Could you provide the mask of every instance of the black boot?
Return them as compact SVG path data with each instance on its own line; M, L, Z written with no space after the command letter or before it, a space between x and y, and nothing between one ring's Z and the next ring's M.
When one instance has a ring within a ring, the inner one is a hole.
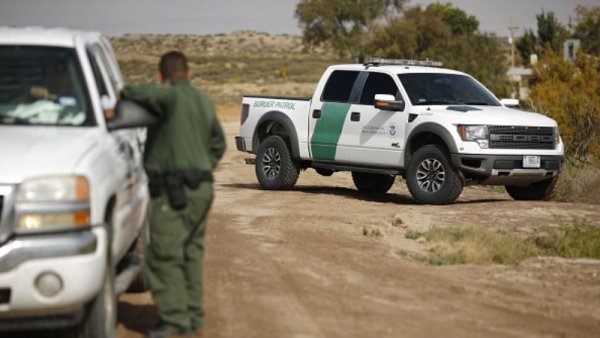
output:
M187 335L190 331L183 329L177 327L163 322L159 322L152 328L146 333L145 338L166 338L172 335L178 334L179 335Z

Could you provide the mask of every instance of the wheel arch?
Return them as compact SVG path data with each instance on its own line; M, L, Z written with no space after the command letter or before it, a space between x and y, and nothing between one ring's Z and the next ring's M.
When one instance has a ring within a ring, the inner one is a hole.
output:
M114 211L116 204L116 194L114 194L109 197L104 210L104 226L106 230L107 236L107 255L112 256L107 258L112 259L113 240L114 235L114 231L113 227L114 225L112 219Z
M269 111L262 116L257 123L253 137L253 149L257 149L261 142L269 135L278 135L288 139L289 144L292 155L296 159L300 158L298 139L295 126L291 119L281 111Z
M439 144L446 147L447 150L451 153L459 153L455 142L452 136L446 128L439 124L430 122L418 126L412 130L407 140L404 162L406 168L411 159L413 154L420 148L425 145L432 144Z

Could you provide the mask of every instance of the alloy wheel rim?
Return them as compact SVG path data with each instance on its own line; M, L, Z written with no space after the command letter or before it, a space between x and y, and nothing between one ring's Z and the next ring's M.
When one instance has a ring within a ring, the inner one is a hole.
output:
M442 163L438 160L434 158L427 158L419 164L416 174L417 181L421 189L426 192L430 193L434 193L440 190L443 185L445 181L446 176L445 169Z
M262 161L263 172L268 179L275 179L279 174L281 170L281 156L279 152L274 148L268 148L266 152L263 154Z

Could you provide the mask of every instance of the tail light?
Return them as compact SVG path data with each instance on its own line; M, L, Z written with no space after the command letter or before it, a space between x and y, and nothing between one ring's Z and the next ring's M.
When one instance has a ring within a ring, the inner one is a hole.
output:
M247 119L249 115L249 104L242 104L240 119L240 123L242 126Z

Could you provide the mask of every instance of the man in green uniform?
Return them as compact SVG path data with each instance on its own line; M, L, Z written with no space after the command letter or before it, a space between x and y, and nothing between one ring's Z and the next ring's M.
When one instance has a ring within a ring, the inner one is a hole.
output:
M159 124L149 127L144 157L145 168L150 179L151 205L150 224L150 241L147 247L146 260L146 274L161 321L147 333L147 337L153 338L166 337L173 334L184 334L200 331L203 324L202 293L204 239L207 215L213 198L212 171L224 153L225 143L221 127L215 115L213 104L207 96L192 87L189 81L190 73L185 56L179 52L170 52L162 55L159 66L162 85L126 86L122 92L123 97L135 101L160 118Z

